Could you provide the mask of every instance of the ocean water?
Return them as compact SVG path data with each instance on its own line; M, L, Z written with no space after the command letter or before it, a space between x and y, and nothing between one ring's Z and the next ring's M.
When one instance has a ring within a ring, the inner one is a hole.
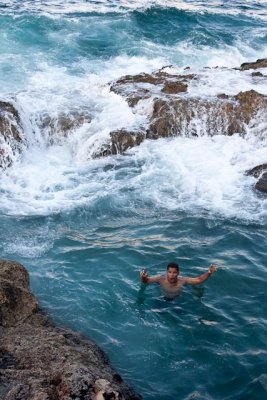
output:
M188 66L202 78L189 86L188 96L210 97L219 93L234 94L251 88L267 96L267 81L233 69L243 63L267 56L267 1L176 1L170 0L94 1L76 0L30 1L0 0L0 100L11 101L21 111L28 147L21 155L15 156L13 165L0 173L0 256L22 262L30 272L32 289L41 304L57 323L70 327L94 339L107 353L112 363L126 380L147 400L230 399L262 400L267 397L267 333L266 280L267 196L254 191L255 178L244 175L245 170L267 161L267 121L256 121L263 134L260 138L251 128L244 137L219 135L194 138L181 137L148 141L124 154L100 159L90 157L95 148L105 142L110 131L121 128L134 129L146 124L152 104L148 101L133 109L128 107L125 99L109 91L109 83L124 75L151 72L172 63L179 72ZM204 272L212 261L219 267L217 271L202 287L186 287L174 301L164 300L157 286L143 287L139 281L139 271L145 266L151 274L164 273L166 263L178 260L183 276L195 276ZM86 113L91 118L67 137L40 128L42 118L49 114L56 121L62 113L69 114L78 111ZM208 69L217 66L226 68Z

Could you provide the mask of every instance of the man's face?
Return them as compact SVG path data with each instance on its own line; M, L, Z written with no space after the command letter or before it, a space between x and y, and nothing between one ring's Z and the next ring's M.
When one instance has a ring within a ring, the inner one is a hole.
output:
M167 273L167 280L171 283L176 283L178 274L178 272L176 268L169 267L171 268L168 268Z

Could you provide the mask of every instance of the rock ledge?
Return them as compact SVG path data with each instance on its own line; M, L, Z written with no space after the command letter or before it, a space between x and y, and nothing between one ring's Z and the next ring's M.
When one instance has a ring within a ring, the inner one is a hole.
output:
M105 353L93 342L72 331L54 326L46 315L41 311L35 298L29 290L29 275L25 268L16 262L0 260L0 399L5 400L99 400L105 399L114 400L140 400L141 398L112 368Z

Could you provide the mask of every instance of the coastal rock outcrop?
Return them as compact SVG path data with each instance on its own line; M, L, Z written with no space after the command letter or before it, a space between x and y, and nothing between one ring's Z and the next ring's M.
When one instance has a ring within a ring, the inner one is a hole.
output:
M21 153L22 150L25 146L25 142L21 119L18 110L9 102L4 101L0 101L0 168L4 168L9 166L17 155Z
M105 353L93 342L67 329L55 327L48 318L39 308L36 300L29 290L29 276L25 268L16 262L1 260L0 265L0 399L5 400L99 400L106 399L137 400L142 398L132 390L112 368Z
M207 135L232 135L236 134L245 135L249 133L256 135L260 138L266 138L267 114L267 96L252 90L240 92L235 95L220 94L211 96L194 95L192 90L204 77L200 74L192 73L188 66L179 75L173 66L168 65L150 74L142 73L135 75L127 75L115 81L110 83L110 90L118 95L123 96L134 112L141 112L143 122L145 114L146 121L142 123L142 127L133 127L131 131L123 128L108 133L105 142L96 145L90 154L94 158L122 153L131 148L139 145L146 139L154 139L176 136L182 136L193 137ZM20 115L11 103L0 102L0 167L4 168L10 165L17 154L21 152L25 143ZM78 110L74 109L54 115L44 114L36 122L43 136L46 136L48 144L59 143L75 129L93 120L89 110ZM265 79L266 75L263 70L267 68L267 58L252 62L244 63L238 68L234 69L241 74L252 69L252 80ZM260 176L256 189L265 191L264 176ZM220 67L215 70L221 71Z
M124 97L131 107L136 107L141 100L151 99L152 109L151 113L148 117L148 123L145 130L138 132L128 132L124 129L110 134L110 140L96 155L97 157L124 152L129 148L139 144L146 139L155 139L180 135L191 137L206 135L212 136L220 134L230 136L234 134L246 135L249 131L261 138L266 138L267 110L267 96L252 90L243 92L230 96L223 93L213 97L201 97L184 95L188 92L188 86L192 81L196 81L200 78L195 74L190 73L190 68L186 68L183 75L167 73L165 69L173 66L167 66L151 74L128 75L111 84L111 90ZM238 68L241 72L252 69L254 77L264 77L263 73L255 70L267 68L267 59L260 59L254 62L244 63ZM255 186L258 191L266 192L266 182L267 170L257 176L259 179Z

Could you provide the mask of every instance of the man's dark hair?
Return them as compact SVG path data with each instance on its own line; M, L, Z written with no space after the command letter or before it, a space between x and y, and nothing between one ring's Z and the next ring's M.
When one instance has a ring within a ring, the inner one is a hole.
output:
M179 274L179 265L177 263L173 262L172 262L168 264L166 269L169 270L169 268L175 268L178 272Z

